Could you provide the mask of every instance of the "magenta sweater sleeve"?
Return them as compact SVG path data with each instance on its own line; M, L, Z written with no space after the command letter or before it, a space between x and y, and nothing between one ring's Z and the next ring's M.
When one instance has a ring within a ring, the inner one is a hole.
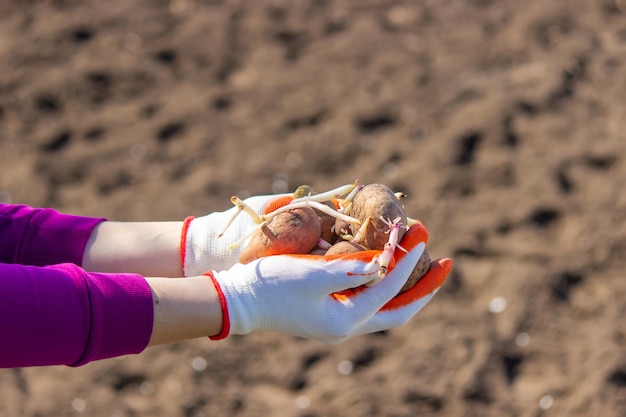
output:
M147 346L152 331L153 315L151 290L143 277L133 274L116 274L88 273L72 263L46 267L0 264L0 367L18 367L60 364L78 366L91 361L140 352Z
M115 274L89 273L80 268L83 252L93 228L104 219L91 218L61 214L51 209L37 209L26 206L0 204L0 367L16 367L61 364L76 366L92 361L141 351L148 345L153 325L153 310L151 290L144 278L135 274Z
M23 205L0 204L0 263L9 263L40 266L67 263L82 264L83 251L94 227L106 219L85 217L62 214L52 209L46 208L33 208Z

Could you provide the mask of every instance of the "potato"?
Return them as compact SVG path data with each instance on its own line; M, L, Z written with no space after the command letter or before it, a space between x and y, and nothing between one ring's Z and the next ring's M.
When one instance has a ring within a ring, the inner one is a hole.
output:
M316 246L321 234L320 218L312 208L304 207L280 213L272 218L252 236L249 244L242 252L239 258L240 263L245 264L262 257L281 254L307 254Z
M331 244L335 243L339 237L333 232L333 227L336 219L332 216L316 209L314 209L320 220L321 228L321 238ZM293 197L295 199L318 194L308 185L300 185L294 192ZM322 203L335 210L336 208L333 203L328 201Z
M364 232L358 242L365 250L370 249L382 250L389 239L389 226L382 219L392 221L399 217L401 225L407 225L407 219L404 208L393 191L388 187L382 184L369 184L357 193L353 201L351 215L359 220L363 225L370 217L370 224ZM429 271L431 261L430 257L425 250L401 291L401 293L409 289ZM334 227L336 231L347 230L354 236L358 230L349 229L349 225L345 222L337 220ZM349 250L357 251L353 248L345 249L345 244L356 245L356 242L337 242L327 254L331 251ZM400 244L406 230L402 227L399 231L398 242Z
M382 184L369 184L359 191L354 198L350 215L356 218L363 224L370 218L370 223L362 237L358 242L370 249L382 250L389 237L389 226L381 219L393 221L396 218L400 217L400 225L407 226L407 217L403 207L394 193L390 188ZM401 228L398 240L400 242L407 229ZM353 235L357 233L356 229L351 231ZM341 227L335 224L335 229Z
M314 209L319 218L321 227L321 238L330 244L334 244L338 240L338 236L333 232L333 227L336 221L335 217L315 209ZM332 204L328 204L330 205L334 210L334 206Z
M322 248L318 246L317 246L311 250L308 254L312 255L323 256L326 254L327 250Z
M325 255L336 255L352 253L367 250L365 246L352 242L344 240L345 241L340 241L334 244L331 248L326 251Z
M431 259L428 253L424 249L424 251L413 270L404 286L401 288L400 293L405 291L409 289L423 277L429 271L431 263Z

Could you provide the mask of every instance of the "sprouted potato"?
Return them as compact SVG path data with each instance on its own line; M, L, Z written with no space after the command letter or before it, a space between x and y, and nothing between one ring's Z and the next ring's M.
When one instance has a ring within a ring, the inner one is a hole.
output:
M312 208L302 207L281 213L273 217L258 229L247 246L242 252L238 261L245 264L262 257L280 254L307 254L316 247L320 238L321 229L319 217Z

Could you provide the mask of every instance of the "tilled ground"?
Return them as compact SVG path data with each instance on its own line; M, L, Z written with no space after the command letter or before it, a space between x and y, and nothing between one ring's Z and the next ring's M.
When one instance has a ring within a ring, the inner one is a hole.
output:
M60 367L0 371L0 415L30 417L46 415L133 416L503 416L626 416L626 226L626 5L617 0L543 1L269 1L49 1L0 2L0 199L117 220L179 219L229 207L229 197L287 191L307 182L320 191L355 180L384 183L407 194L408 214L421 219L430 231L429 253L434 257L452 256L456 267L438 296L407 326L329 346L277 334L260 333L219 342L201 340L150 349L141 355L93 363L77 369Z

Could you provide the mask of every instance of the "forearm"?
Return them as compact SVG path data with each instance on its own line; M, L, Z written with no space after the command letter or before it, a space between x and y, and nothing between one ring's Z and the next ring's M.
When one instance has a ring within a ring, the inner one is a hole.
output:
M205 276L184 278L180 256L180 241L183 222L103 222L95 228L85 248L83 259L83 268L88 271L114 272L131 272L145 276L151 289L154 314L154 321L149 346L218 334L222 327L222 315L221 306L215 287L209 278Z
M170 222L116 222L106 221L95 227L86 245L81 266L88 271L113 272L131 272L146 276L171 277L182 277L183 273L180 255L180 242L183 223L174 221Z
M210 279L204 276L175 279L183 276L180 254L180 240L183 222L103 222L95 228L86 246L83 261L83 268L88 271L123 272L132 272L151 278L146 278L152 292L154 315L153 329L149 346L218 334L222 325L221 305L215 288Z

